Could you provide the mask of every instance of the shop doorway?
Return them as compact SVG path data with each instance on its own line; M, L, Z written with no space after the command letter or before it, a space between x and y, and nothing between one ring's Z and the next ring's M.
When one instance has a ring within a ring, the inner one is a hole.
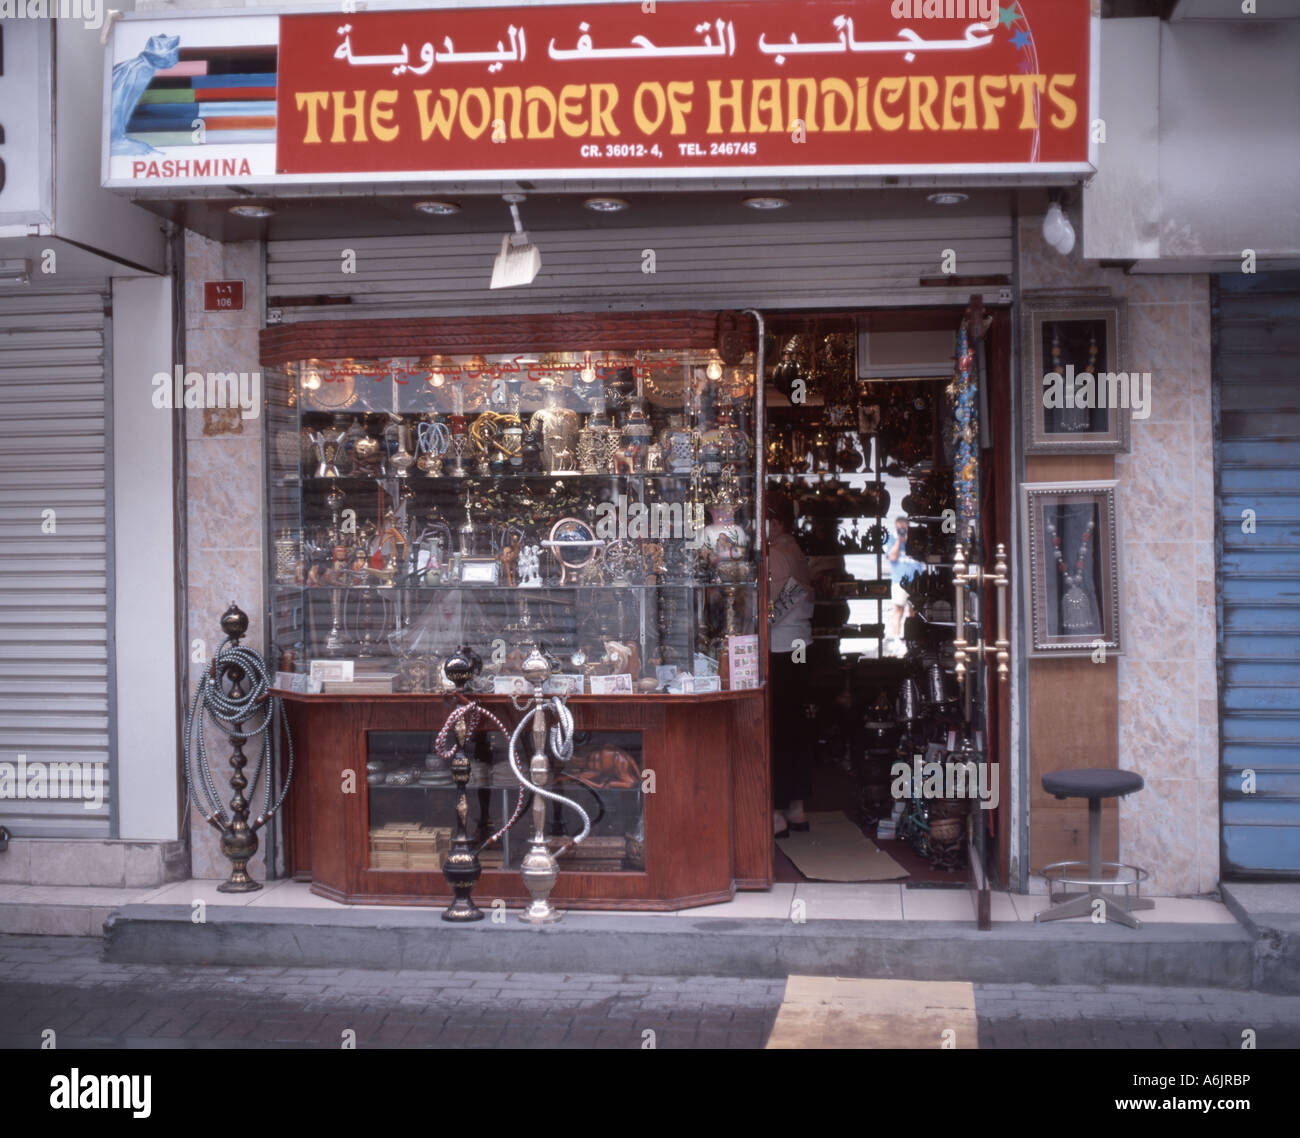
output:
M962 600L971 652L959 679L954 572L959 543L966 563L993 570L997 543L1010 547L1009 313L987 312L976 297L969 308L768 314L765 375L767 515L785 512L813 583L809 641L790 656L805 669L799 683L773 685L771 708L774 747L796 720L803 777L791 780L776 758L773 806L804 822L774 844L774 880L892 880L916 886L967 888L976 880L986 907L989 882L1005 877L1011 787L1006 742L1006 692L988 684L997 666L992 588L967 589ZM797 790L807 795L801 805L781 800ZM973 650L976 642L988 645L983 664ZM774 636L773 650L789 646Z

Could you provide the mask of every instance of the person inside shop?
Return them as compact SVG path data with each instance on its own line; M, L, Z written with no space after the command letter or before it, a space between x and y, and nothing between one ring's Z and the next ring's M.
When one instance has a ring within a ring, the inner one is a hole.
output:
M807 727L804 710L808 652L811 647L814 598L811 568L794 535L795 517L794 504L788 497L773 495L767 501L769 627L769 681L771 693L771 739L774 833L778 838L792 831L806 831L810 828L804 814L804 805L811 792L811 756L807 748Z
M911 601L903 583L921 569L920 563L908 555L906 549L910 520L905 516L901 516L895 520L895 537L888 547L887 556L891 578L891 606L886 628L884 651L886 656L902 656L906 654L906 647L901 639L906 618L912 613Z

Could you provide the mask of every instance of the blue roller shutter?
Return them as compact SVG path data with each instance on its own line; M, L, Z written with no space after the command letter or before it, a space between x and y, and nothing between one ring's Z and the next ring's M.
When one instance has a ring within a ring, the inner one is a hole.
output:
M1222 866L1225 877L1300 877L1300 272L1253 275L1233 274L1219 278L1215 302L1215 393L1219 556L1219 653L1221 713Z

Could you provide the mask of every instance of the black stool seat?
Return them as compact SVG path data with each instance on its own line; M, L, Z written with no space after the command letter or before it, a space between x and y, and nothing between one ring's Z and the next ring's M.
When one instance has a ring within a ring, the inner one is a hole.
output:
M1095 799L1122 796L1142 789L1145 785L1142 776L1134 772L1117 769L1086 769L1069 769L1043 774L1041 781L1044 790L1060 799L1073 797Z

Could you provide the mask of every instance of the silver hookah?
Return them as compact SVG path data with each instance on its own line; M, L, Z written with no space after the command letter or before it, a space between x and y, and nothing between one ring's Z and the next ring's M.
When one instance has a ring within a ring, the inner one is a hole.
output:
M558 921L563 914L548 901L559 874L557 855L580 843L591 833L591 819L584 809L573 800L544 788L550 779L550 758L562 764L567 763L573 755L574 720L563 697L553 696L547 701L542 689L552 673L552 666L535 646L522 665L523 676L533 687L532 705L521 718L511 737L507 755L512 770L519 782L534 794L532 811L533 833L521 863L521 875L532 901L519 918L527 923L542 924ZM547 800L571 807L583 820L582 831L553 855L548 845L546 832ZM523 773L517 760L516 747L531 723L533 751L527 776ZM547 730L548 709L555 721Z

